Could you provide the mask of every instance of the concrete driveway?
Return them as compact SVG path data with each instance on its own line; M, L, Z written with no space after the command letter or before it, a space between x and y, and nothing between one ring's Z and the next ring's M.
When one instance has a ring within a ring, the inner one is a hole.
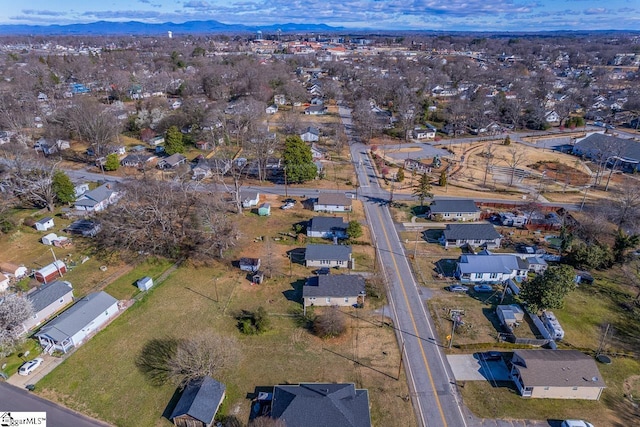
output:
M454 376L457 381L510 381L509 372L504 361L480 361L472 354L466 354L464 355L447 355L447 359L453 372Z
M35 384L54 369L61 363L64 361L65 357L56 357L46 354L42 354L36 357L44 358L44 361L34 372L27 376L21 376L16 373L10 377L7 381L11 385L22 388L26 387L26 385Z

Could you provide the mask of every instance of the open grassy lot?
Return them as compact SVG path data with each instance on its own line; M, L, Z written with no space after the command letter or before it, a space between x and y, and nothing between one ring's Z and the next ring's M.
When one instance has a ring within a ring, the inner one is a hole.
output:
M171 336L179 337L211 333L235 335L239 339L243 355L236 366L221 379L228 385L228 395L224 410L227 415L234 415L245 421L248 417L250 404L246 397L258 386L267 386L279 383L304 381L355 382L357 386L369 388L372 402L372 415L375 425L415 425L410 404L401 398L408 393L404 378L396 379L399 352L392 331L355 317L349 317L350 332L336 340L322 341L297 325L288 313L298 307L299 282L294 284L285 276L270 279L265 285L253 286L239 273L227 265L220 265L213 268L181 268L81 348L51 374L38 384L38 390L42 395L117 425L170 425L162 416L176 389L170 385L155 387L136 369L134 361L142 346L150 339ZM240 309L252 309L263 305L271 315L272 330L261 336L243 337L237 330L234 315ZM357 310L358 317L366 317L366 310Z

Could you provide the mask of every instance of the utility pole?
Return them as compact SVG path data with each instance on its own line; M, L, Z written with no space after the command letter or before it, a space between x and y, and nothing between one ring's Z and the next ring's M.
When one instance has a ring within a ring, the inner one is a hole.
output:
M585 204L587 193L587 192L590 187L590 185L586 185L588 186L585 186L584 194L582 200L579 211L582 212L583 209Z
M283 169L284 173L285 187L285 197L288 197L288 193L287 178L287 168L286 165Z
M401 349L399 365L396 380L399 380L402 366L404 353L405 349L405 341L403 340Z
M219 302L218 286L218 277L216 277L214 281L214 286L216 297L216 302Z

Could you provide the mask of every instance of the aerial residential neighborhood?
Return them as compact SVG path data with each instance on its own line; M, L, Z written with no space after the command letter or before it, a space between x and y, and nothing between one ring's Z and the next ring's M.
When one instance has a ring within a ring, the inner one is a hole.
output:
M640 187L636 176L640 163L640 36L637 31L562 33L453 33L348 31L330 27L210 27L210 20L189 23L102 27L97 23L59 35L46 26L0 26L0 417L12 426L25 406L48 414L50 425L273 427L358 426L629 426L639 424L640 368ZM204 9L192 2L184 8Z

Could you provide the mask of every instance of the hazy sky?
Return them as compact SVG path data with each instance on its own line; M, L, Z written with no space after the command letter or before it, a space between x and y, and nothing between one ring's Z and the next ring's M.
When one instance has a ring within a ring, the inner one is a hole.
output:
M100 20L113 21L127 21L132 20L151 23L171 22L178 23L191 20L206 20L211 19L230 24L265 25L290 23L322 23L350 28L452 30L516 31L521 30L569 30L640 29L640 0L185 0L108 0L104 1L70 0L29 0L25 2L4 0L0 12L0 24L36 24L40 25L91 22Z

